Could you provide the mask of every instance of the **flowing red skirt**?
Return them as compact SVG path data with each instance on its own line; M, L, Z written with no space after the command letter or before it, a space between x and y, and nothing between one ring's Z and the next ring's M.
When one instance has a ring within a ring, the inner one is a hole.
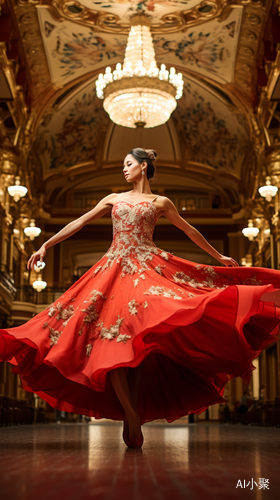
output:
M143 369L139 394L138 409L142 422L165 418L169 422L188 414L201 413L211 405L224 402L223 394L227 382L234 377L241 376L245 383L249 383L254 366L252 362L268 345L279 339L280 309L280 271L261 268L230 268L199 265L168 254L168 261L156 254L148 264L149 268L140 278L130 274L124 275L118 263L104 270L105 256L50 306L21 326L0 331L0 358L13 364L12 371L20 375L23 389L37 394L54 408L100 418L123 419L123 411L111 384L108 372L118 367L134 368L142 363Z

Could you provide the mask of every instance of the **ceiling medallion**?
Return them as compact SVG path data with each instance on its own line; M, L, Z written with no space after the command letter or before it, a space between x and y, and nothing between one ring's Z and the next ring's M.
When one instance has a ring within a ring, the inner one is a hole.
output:
M163 63L160 70L157 66L152 38L150 30L150 22L148 16L141 14L137 14L131 17L131 25L126 48L123 69L120 63L116 64L116 69L112 72L110 67L106 68L105 74L100 74L96 82L96 91L99 98L104 100L103 106L113 122L120 125L132 128L141 127L150 128L158 126L166 122L177 105L176 99L182 97L184 83L182 73L176 74L175 68L170 68L169 72Z

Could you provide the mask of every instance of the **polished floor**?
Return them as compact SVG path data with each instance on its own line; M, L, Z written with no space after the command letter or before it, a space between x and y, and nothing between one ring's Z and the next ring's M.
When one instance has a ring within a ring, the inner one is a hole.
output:
M275 500L280 498L280 428L252 427L214 423L201 423L178 425L147 424L143 426L145 441L142 450L127 449L121 438L122 428L120 424L102 422L97 424L39 424L31 426L0 428L0 500L84 500L91 499L114 500L178 500L187 498L191 500L208 499L238 499Z

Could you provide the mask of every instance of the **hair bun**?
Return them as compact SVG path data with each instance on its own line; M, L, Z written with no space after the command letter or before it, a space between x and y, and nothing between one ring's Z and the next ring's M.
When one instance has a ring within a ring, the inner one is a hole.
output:
M156 160L157 156L157 152L156 151L151 149L146 149L148 150L145 150L148 155L149 159L153 161Z

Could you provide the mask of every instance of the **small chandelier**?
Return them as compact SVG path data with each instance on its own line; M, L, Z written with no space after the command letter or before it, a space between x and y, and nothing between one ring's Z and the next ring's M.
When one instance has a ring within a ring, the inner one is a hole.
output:
M259 229L253 226L253 221L254 220L250 219L248 221L248 227L243 229L242 231L243 235L249 239L251 241L258 235L259 231Z
M277 187L272 185L270 176L267 176L266 179L266 185L259 188L259 191L260 195L266 199L266 201L270 202L275 195L277 194L278 190L278 188Z
M176 100L182 97L184 84L183 78L181 73L176 74L175 68L166 69L166 65L162 64L160 70L157 66L152 37L150 30L150 22L148 16L143 14L137 14L131 17L131 27L128 38L123 67L118 63L113 73L110 67L106 68L105 74L100 74L96 82L96 95L101 99L105 98L103 105L111 120L116 124L132 128L140 127L151 128L165 123L170 117L177 105Z
M24 231L25 235L30 238L31 241L33 241L35 237L39 236L40 232L41 234L41 229L37 227L35 227L35 219L31 219L30 222L30 226L25 228Z
M27 193L28 189L25 187L20 185L20 177L18 176L16 176L15 181L15 185L11 186L8 187L8 191L9 195L13 197L15 202L19 201L21 197L24 197Z
M47 282L42 280L42 278L41 277L37 277L39 278L35 281L34 281L32 285L33 287L37 292L41 292L42 290L46 288L47 284Z

